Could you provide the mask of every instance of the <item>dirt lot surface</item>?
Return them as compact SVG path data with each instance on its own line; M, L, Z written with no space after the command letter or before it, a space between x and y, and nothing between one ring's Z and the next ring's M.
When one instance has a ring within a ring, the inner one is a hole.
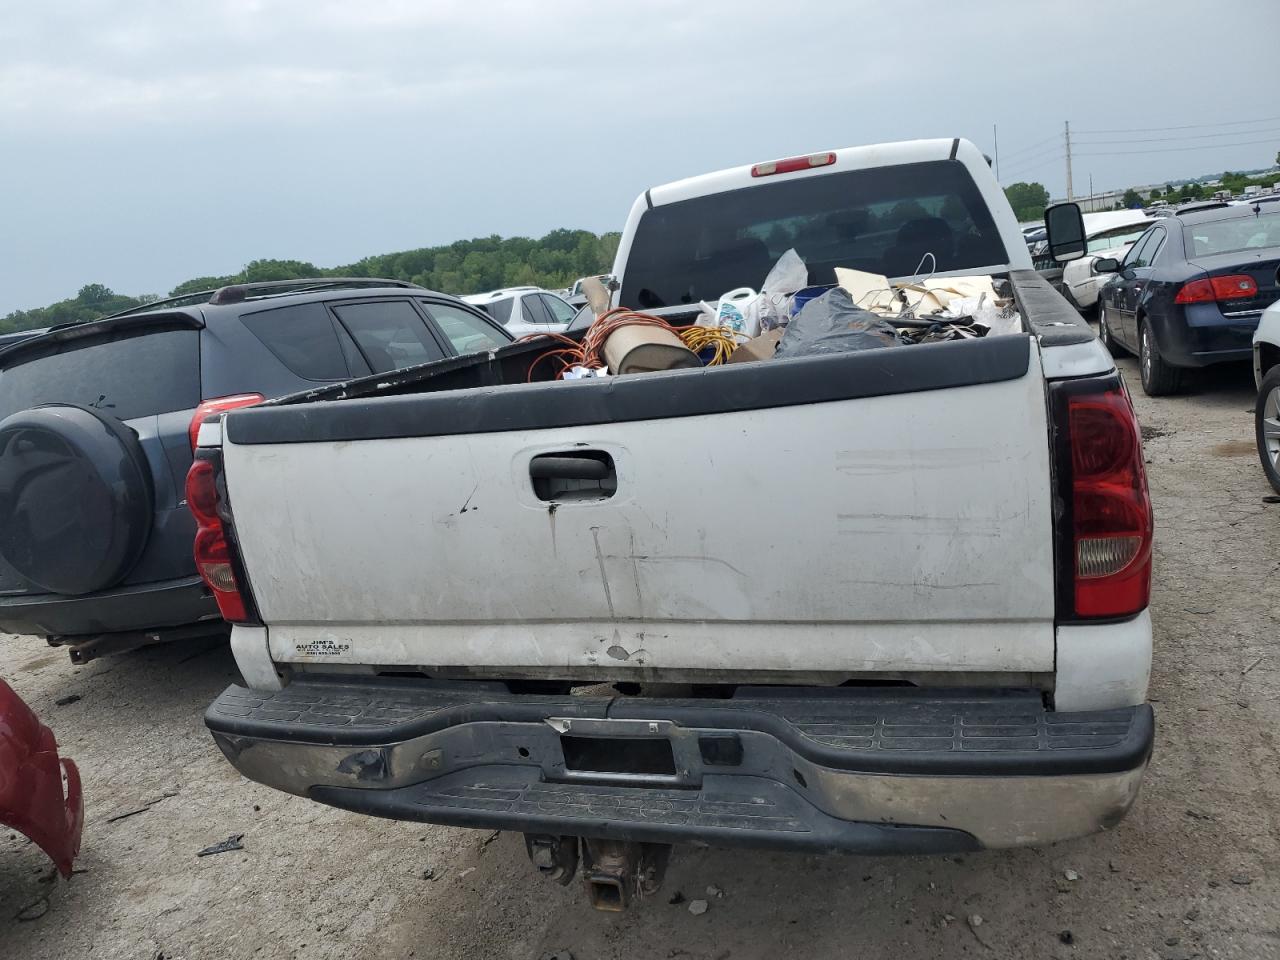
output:
M1280 958L1280 504L1269 504L1252 442L1252 390L1247 371L1233 368L1204 379L1189 395L1152 401L1137 393L1158 523L1154 611L1156 647L1152 696L1159 717L1156 751L1141 797L1130 818L1110 833L1049 848L941 859L816 858L726 851L677 849L663 893L622 916L592 912L578 889L542 883L526 861L520 836L375 821L291 798L241 779L221 757L202 727L201 710L237 673L227 650L206 644L155 648L78 667L34 637L0 637L0 672L51 726L84 773L87 817L80 873L64 884L24 838L0 833L0 956L25 960L302 957L329 958L596 958L974 957ZM244 850L197 859L198 849L242 833ZM707 913L690 913L692 899L709 899Z

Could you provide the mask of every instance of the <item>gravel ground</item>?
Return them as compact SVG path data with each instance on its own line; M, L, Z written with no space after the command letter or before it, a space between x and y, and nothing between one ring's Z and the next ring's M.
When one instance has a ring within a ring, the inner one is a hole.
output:
M936 859L821 858L725 851L677 849L663 893L624 915L596 914L579 893L537 880L517 835L382 822L332 810L246 782L222 758L201 726L202 709L237 673L226 648L210 644L154 648L77 667L33 637L0 637L0 672L51 726L84 773L87 819L79 873L65 884L23 838L0 833L0 957L38 960L77 958L539 958L564 950L577 959L650 957L716 960L782 956L1222 958L1280 957L1280 628L1280 505L1269 503L1252 442L1252 386L1246 369L1218 371L1185 396L1152 401L1137 392L1157 516L1154 700L1158 714L1158 745L1142 794L1130 817L1113 832L1049 848ZM195 852L232 834L243 834L243 851L197 859ZM702 916L667 901L676 893L710 902ZM1132 384L1138 382L1132 361L1122 362Z

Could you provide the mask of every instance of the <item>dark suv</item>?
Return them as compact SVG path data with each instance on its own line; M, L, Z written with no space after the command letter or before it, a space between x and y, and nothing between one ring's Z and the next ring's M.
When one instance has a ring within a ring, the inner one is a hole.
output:
M239 285L168 300L92 322L55 327L0 350L0 631L45 635L51 644L69 646L77 663L106 652L225 630L216 603L196 571L192 550L195 525L184 499L184 485L199 424L219 411L342 381L505 345L513 338L481 311L449 296L397 281L358 278Z

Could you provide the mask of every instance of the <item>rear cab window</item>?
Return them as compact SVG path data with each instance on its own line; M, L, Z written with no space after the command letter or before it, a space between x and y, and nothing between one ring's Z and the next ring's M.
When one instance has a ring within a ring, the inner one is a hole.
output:
M165 413L194 409L201 402L199 330L162 328L131 329L119 333L36 346L33 354L24 351L7 362L0 357L0 417L44 403L70 403L96 409L124 421Z
M788 248L795 248L809 268L809 284L835 284L834 267L846 267L898 277L1007 264L1008 256L988 208L966 167L959 161L944 160L832 173L762 184L658 206L645 212L639 220L621 282L620 302L643 309L716 300L725 292L740 287L759 288L773 264Z

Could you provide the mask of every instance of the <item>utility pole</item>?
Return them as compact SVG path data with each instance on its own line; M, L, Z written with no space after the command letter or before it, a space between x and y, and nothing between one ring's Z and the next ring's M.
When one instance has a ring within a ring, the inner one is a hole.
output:
M998 128L996 124L993 124L994 163L995 169L995 175L998 182L999 180L998 144Z
M1071 139L1069 121L1064 121L1065 137L1066 177L1066 197L1068 202L1073 201L1072 164Z

